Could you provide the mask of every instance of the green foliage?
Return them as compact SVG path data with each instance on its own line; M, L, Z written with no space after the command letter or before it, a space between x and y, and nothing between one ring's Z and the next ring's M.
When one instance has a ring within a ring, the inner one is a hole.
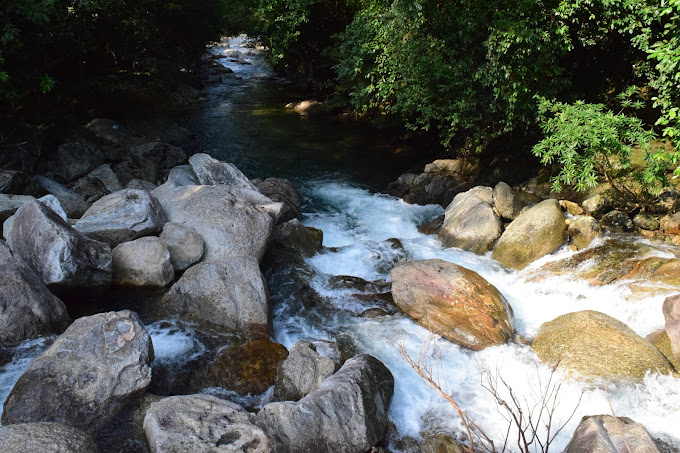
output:
M545 138L533 147L533 152L546 165L559 163L559 173L553 180L553 189L560 192L565 185L574 186L579 192L600 184L602 178L606 179L616 191L623 195L636 197L636 190L628 185L626 178L631 175L634 181L641 182L648 191L657 192L665 183L664 177L669 163L663 160L658 150L650 150L648 145L654 137L654 133L645 129L644 124L639 119L608 111L602 104L590 104L580 101L570 104L540 99L538 113ZM646 170L636 171L631 165L631 156L634 147L640 147L645 151L647 164Z

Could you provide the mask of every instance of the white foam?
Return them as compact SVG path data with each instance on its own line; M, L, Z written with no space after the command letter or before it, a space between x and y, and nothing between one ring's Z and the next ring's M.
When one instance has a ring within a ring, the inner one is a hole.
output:
M179 322L175 319L171 319L155 322L145 327L152 339L154 350L155 361L163 363L178 362L185 362L197 357L205 352L206 348L199 340L191 327Z

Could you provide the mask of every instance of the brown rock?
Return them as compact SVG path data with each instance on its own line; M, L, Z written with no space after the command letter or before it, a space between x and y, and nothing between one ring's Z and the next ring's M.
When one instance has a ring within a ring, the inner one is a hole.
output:
M680 360L673 355L670 339L665 329L660 329L654 332L653 332L644 338L648 341L660 351L669 361L673 365L676 370L680 370Z
M670 341L672 351L676 359L680 359L680 294L665 298L662 308L665 320L665 329Z
M407 262L394 268L391 273L393 298L396 305L412 318L429 329L458 344L477 350L481 350L488 346L505 343L514 334L514 322L512 310L502 294L492 285L476 273L459 265L436 259Z

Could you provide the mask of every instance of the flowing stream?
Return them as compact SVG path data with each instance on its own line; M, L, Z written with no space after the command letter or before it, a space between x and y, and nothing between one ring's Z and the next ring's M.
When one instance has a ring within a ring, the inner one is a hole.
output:
M652 292L637 292L623 282L594 287L578 278L576 272L559 275L542 275L539 270L543 264L574 255L567 247L519 272L506 270L487 255L479 256L453 248L443 248L435 236L418 233L417 226L443 213L442 207L410 205L398 199L376 193L405 169L406 163L390 144L390 137L331 117L305 117L284 108L296 91L285 80L277 79L260 56L241 39L231 39L211 49L235 73L222 76L222 83L210 88L206 99L187 116L188 127L197 134L199 147L217 158L233 162L250 178L285 177L296 183L304 200L302 224L324 230L324 249L306 262L314 271L311 285L324 299L320 307L305 308L285 275L267 274L274 305L274 339L289 348L298 340L312 340L322 354L337 358L349 351L371 353L387 365L395 377L395 392L390 411L392 451L406 451L425 434L443 433L454 436L464 432L461 421L451 405L428 387L397 351L400 344L415 358L425 343L429 348L422 354L434 364L442 385L494 441L502 443L508 424L484 384L484 377L501 377L522 400L534 401L551 378L551 370L537 359L531 348L514 342L475 353L434 336L401 313L396 313L370 289L363 291L337 284L338 276L353 276L368 281L389 281L389 271L398 260L440 258L474 270L498 288L513 308L518 333L531 340L541 324L565 313L587 309L598 310L621 320L643 337L664 325L661 307L664 297L678 289L658 287ZM551 432L574 416L556 437L550 451L560 452L566 446L582 416L611 413L609 400L617 416L626 416L645 425L652 435L674 448L680 447L680 378L649 373L642 381L608 383L606 393L600 383L563 379ZM142 315L153 338L157 364L182 366L205 353L207 342L186 324ZM49 338L23 343L0 368L0 398L4 398L31 358L37 356L53 339ZM653 244L647 254L675 257L678 249ZM382 316L359 316L371 307L385 310ZM564 377L558 372L551 379L558 380Z

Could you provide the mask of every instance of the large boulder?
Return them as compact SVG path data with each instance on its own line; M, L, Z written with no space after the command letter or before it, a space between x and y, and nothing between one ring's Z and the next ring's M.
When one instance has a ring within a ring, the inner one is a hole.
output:
M456 196L446 209L444 221L438 235L443 245L447 247L456 247L479 254L483 254L488 251L501 234L502 230L502 224L500 219L493 210L493 190L488 187L479 186Z
M200 184L205 185L227 185L240 188L258 191L257 187L235 166L231 163L219 161L204 153L197 153L188 160Z
M184 271L201 259L204 253L205 242L201 236L191 227L171 222L167 222L163 228L160 238L169 250L170 254L170 259L175 270L180 271Z
M672 296L665 299L662 308L665 320L665 329L670 341L672 351L677 360L680 360L680 294Z
M581 250L589 246L593 240L602 234L602 228L597 220L590 216L581 215L577 217L568 224L568 233L571 239L572 245L576 250Z
M565 243L566 235L566 224L558 200L548 199L522 212L506 229L500 238L492 253L492 257L507 267L520 270L533 261L557 250Z
M280 402L267 404L258 414L258 418L282 443L289 453L317 451L325 451L339 453L362 453L367 451L384 436L387 425L387 414L393 393L394 381L392 374L379 360L369 355L361 355L348 360L338 372L323 381L320 387L297 402Z
M515 191L506 182L500 182L493 188L493 198L494 206L501 217L507 220L513 220L518 217L525 205Z
M94 453L98 451L94 442L88 434L75 427L59 423L44 423L27 423L3 426L0 427L0 444L3 453Z
M224 185L209 186L199 185L197 186L183 186L172 189L160 199L168 221L191 227L205 239L205 253L203 262L224 262L235 256L253 256L261 260L267 247L267 243L277 221L283 204L274 202L258 192Z
M294 185L287 179L271 177L256 183L257 189L263 194L272 200L278 202L282 202L284 206L279 221L281 223L297 218L300 214L301 206L301 198Z
M152 190L152 195L161 200L162 200L170 196L174 189L185 186L194 185L199 185L198 180L190 165L181 165L171 169L166 180L163 184Z
M45 191L55 196L59 201L69 218L79 218L89 209L90 205L82 196L55 181L44 176L37 176L35 179L39 186Z
M190 452L201 453L238 452L263 453L284 452L273 440L269 438L266 432L255 423L255 417L236 404L207 395L192 395L172 396L151 404L144 419L144 428L151 453L181 453Z
M112 256L113 262L112 283L116 285L143 287L165 287L174 281L174 269L171 262L171 255L164 243L158 237L145 237L129 242L122 243L113 249Z
M563 453L617 453L622 452L645 453L660 453L660 450L644 426L626 417L615 417L608 415L598 415L594 416L587 416L582 419L569 443Z
M454 342L475 350L480 350L488 346L505 343L514 333L514 319L512 310L502 294L490 283L473 271L449 262L437 259L406 262L394 268L391 273L393 298L396 305L418 323Z
M84 198L89 202L94 202L105 195L122 190L123 186L115 173L109 164L105 164L98 167L83 177L77 180L73 185L72 189Z
M277 401L297 401L321 386L322 382L336 371L337 365L331 360L320 355L312 343L305 341L299 341L291 347L288 357L279 365L273 398Z
M163 210L158 200L147 191L135 189L125 189L103 197L94 203L76 224L75 229L91 238L114 246L143 236L154 235L160 233L166 220Z
M0 343L14 343L48 334L61 333L69 326L70 319L64 303L50 292L40 277L19 258L12 255L8 247L0 240Z
M88 430L100 428L134 398L143 394L151 379L151 363L153 359L153 349L150 337L136 314L128 310L110 312L77 319L50 347L32 362L16 383L4 404L2 424L10 424L32 422L59 422L76 426Z
M605 314L595 311L588 310L565 314L545 323L540 328L531 346L544 363L554 364L587 377L626 378L642 378L649 371L667 374L672 372L673 368L665 356L646 340L638 335L625 324Z
M38 201L32 201L22 206L17 212L8 239L14 253L21 258L42 277L48 286L63 287L90 287L105 286L110 283L112 262L110 245L93 240L76 231L54 212Z
M241 332L267 332L269 327L269 310L268 293L265 282L256 259L251 257L232 257L222 263L200 263L188 269L172 287L163 300L164 308L177 314L181 317Z
M674 355L669 337L665 329L659 329L644 337L648 341L666 357L676 370L680 370L680 359Z
M41 203L50 209L54 212L61 218L65 221L68 221L67 215L63 209L57 198L50 194L48 194L38 199ZM2 226L3 232L3 237L7 240L9 237L9 232L11 229L14 222L15 217L13 214L11 217L7 218L4 222Z

